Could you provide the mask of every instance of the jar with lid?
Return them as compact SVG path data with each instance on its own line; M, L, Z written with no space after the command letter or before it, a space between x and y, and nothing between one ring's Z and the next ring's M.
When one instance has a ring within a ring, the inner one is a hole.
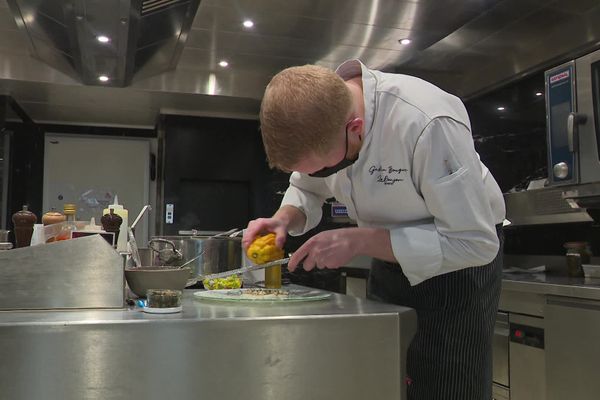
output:
M42 222L44 226L45 226L57 223L63 222L66 220L66 216L63 213L59 212L54 208L51 209L51 210L45 213L42 217Z
M588 242L568 242L564 244L566 250L567 272L569 276L574 277L583 277L584 275L582 264L589 264L591 261L591 255L592 255L589 244Z
M58 235L56 239L57 241L62 240L66 240L71 238L71 232L77 229L75 224L76 216L76 211L77 209L75 204L65 203L63 207L63 210L66 220L65 219L66 224L65 226Z

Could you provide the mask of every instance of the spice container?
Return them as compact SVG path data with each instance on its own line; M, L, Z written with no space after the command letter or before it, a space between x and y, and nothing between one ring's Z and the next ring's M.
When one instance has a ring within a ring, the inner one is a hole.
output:
M34 225L37 221L37 217L32 212L28 210L28 206L24 205L22 210L17 212L12 216L12 220L14 224L14 230L17 248L21 247L25 247L30 245Z
M590 264L591 258L591 251L587 242L568 242L564 244L566 251L567 274L572 277L584 277L584 272L582 266L584 264Z
M42 217L42 223L44 226L62 222L66 221L66 217L63 213L56 211L53 207L52 210L45 213Z
M69 203L65 203L63 206L64 216L65 214L65 220L66 224L65 224L60 232L56 237L56 241L71 239L72 231L78 230L75 223L77 208L75 204Z

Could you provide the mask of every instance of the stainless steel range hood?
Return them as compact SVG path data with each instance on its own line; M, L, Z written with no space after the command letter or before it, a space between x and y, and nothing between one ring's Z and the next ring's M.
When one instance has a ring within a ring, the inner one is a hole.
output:
M133 80L158 74L174 68L182 51L198 7L201 0L12 0L8 0L11 11L20 29L26 33L29 40L30 51L33 56L87 85L128 86Z

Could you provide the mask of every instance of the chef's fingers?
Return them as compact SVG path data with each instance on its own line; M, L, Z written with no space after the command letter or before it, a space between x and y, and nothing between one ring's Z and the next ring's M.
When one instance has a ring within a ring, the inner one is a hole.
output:
M305 263L308 253L309 247L305 244L299 247L294 253L290 255L290 259L288 263L288 271L293 272L301 263L305 270Z
M276 235L276 239L275 242L277 248L283 249L285 242L287 238L287 230L281 225L276 226L273 231Z
M273 233L276 235L276 246L283 249L287 236L287 231L284 224L279 220L275 218L259 218L249 222L248 226L244 231L242 242L244 249L247 249L250 245L258 236Z
M250 245L259 235L263 233L272 231L272 229L269 229L272 224L269 220L272 218L259 218L249 222L248 227L244 231L242 242L243 248L247 249Z

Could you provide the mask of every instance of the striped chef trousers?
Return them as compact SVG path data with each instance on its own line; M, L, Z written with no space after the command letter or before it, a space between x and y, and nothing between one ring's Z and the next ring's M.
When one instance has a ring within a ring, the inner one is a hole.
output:
M501 226L497 225L497 230L500 241L500 249L495 259L488 265L468 268L434 277L414 286L410 285L398 264L374 260L369 277L367 292L370 299L414 308L417 313L418 329L407 351L407 394L409 400L490 400L492 396L492 339L501 287L504 239Z

